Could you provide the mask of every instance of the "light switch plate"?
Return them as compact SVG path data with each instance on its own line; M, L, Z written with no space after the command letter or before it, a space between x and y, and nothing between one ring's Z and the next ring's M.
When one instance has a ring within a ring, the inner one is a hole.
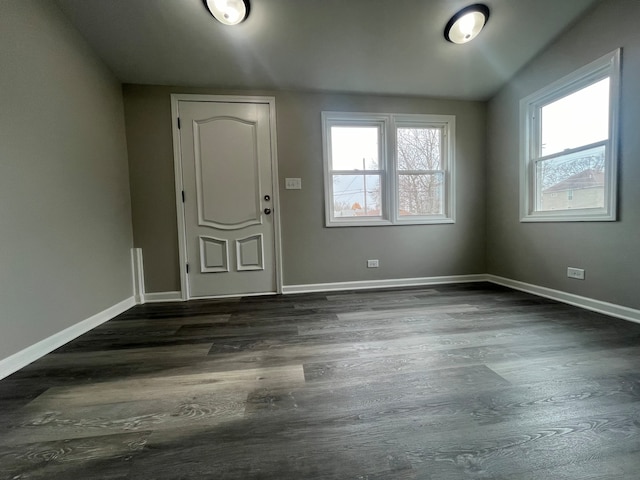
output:
M301 180L301 178L286 178L285 181L285 189L289 190L292 189L302 189Z

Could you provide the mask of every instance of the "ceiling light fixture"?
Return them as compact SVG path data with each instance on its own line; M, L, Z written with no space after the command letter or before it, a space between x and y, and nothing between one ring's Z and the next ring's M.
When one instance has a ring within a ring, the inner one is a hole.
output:
M488 21L489 15L489 8L483 4L473 4L459 11L450 19L445 28L444 33L445 38L452 43L463 44L473 40L480 32Z
M246 19L249 13L249 0L204 0L205 5L209 11L217 20L226 25L237 25Z

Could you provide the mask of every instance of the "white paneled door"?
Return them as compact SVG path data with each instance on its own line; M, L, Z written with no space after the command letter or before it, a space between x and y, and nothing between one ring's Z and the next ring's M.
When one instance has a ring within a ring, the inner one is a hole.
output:
M179 100L177 104L179 147L183 190L185 272L189 298L260 293L277 292L276 261L274 179L272 156L272 104L216 101L195 101Z

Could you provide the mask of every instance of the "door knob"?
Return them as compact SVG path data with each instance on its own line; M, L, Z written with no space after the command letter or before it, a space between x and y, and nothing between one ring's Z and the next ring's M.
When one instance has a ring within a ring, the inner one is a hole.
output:
M264 198L265 201L270 201L271 197L269 195L265 195Z
M265 208L264 211L265 214L267 215L271 214L271 209L269 208Z

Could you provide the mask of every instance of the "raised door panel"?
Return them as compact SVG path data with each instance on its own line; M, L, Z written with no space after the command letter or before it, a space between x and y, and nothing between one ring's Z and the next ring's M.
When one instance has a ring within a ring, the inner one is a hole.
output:
M228 242L227 240L204 236L199 236L200 248L200 268L201 273L220 273L229 271L228 250Z
M194 122L194 135L196 182L198 201L198 219L200 226L210 227L225 230L234 230L261 223L261 191L258 156L256 144L257 140L255 123L232 117L218 117Z
M264 270L264 255L263 238L262 234L259 234L236 240L237 270L240 271L249 271Z

